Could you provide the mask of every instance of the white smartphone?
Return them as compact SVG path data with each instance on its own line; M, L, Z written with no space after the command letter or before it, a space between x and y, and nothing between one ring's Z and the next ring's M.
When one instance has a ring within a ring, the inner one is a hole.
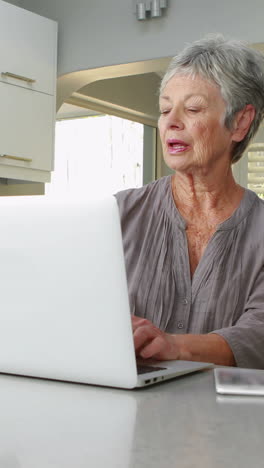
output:
M214 370L215 384L216 392L222 394L245 395L255 395L264 396L264 370L249 369L241 368L227 367L222 368L215 368Z

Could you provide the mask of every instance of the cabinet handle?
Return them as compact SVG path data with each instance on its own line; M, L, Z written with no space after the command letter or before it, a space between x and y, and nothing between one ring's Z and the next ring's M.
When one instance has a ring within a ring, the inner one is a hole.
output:
M32 162L32 159L30 158L28 158L16 156L5 154L1 154L0 157L9 159L21 161L28 162Z
M14 78L19 80L24 81L28 83L32 83L37 82L35 81L37 80L33 79L19 75L11 73L12 72L2 72L1 74L4 76Z

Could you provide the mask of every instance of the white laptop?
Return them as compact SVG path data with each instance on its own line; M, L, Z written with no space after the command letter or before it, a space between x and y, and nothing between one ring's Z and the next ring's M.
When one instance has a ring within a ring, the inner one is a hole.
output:
M96 201L50 201L38 197L33 199L0 199L0 283L1 287L0 338L0 372L21 375L123 388L133 388L147 385L212 366L207 363L176 361L158 362L145 373L138 375L134 349L118 208L114 197Z

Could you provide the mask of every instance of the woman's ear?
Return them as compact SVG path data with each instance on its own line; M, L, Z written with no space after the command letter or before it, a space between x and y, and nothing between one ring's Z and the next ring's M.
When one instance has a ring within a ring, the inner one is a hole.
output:
M234 142L238 142L242 141L248 132L251 124L254 119L255 115L255 109L253 105L249 104L248 104L240 111L238 111L235 117L233 124L233 134L232 138Z

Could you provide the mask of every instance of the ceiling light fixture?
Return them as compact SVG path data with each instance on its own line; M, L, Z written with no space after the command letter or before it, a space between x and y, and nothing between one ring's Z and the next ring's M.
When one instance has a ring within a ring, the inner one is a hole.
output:
M168 2L167 0L135 0L136 2L136 11L137 19L141 21L142 20L143 20L160 17L162 16L162 10L163 10L168 7L167 6Z

